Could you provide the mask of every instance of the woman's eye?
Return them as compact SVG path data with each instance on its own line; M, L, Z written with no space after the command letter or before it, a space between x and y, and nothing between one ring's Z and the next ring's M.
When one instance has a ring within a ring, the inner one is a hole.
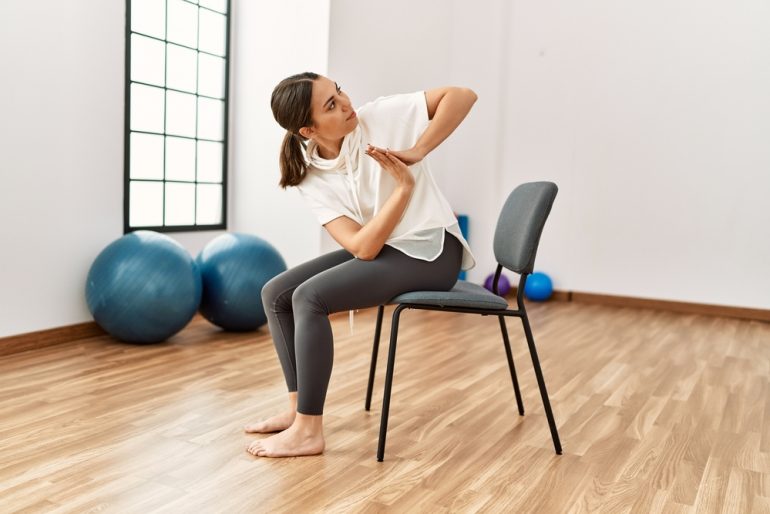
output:
M328 105L330 105L329 110L332 110L335 106L335 102L333 101ZM342 90L341 87L338 86L336 90L338 95L340 94Z

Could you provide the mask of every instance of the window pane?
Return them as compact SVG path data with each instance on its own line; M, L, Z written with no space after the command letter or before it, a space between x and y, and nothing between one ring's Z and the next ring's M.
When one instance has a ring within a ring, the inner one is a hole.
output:
M195 121L196 117L195 100L196 96L172 91L167 91L166 133L184 136L195 137Z
M198 13L198 7L182 0L168 0L168 36L166 40L197 49Z
M199 97L198 100L198 137L204 139L223 140L224 105L223 101Z
M195 184L166 183L166 208L165 225L194 225L195 217Z
M194 94L196 86L196 60L197 52L177 45L168 44L168 87L188 91Z
M198 93L204 95L219 98L224 98L225 76L225 59L213 56L207 54L199 53L198 86Z
M195 182L195 141L186 139L171 137L166 137L166 180L177 180Z
M227 12L227 0L200 0L199 5L213 9L223 13Z
M223 144L219 143L204 141L198 141L198 150L197 163L198 167L197 180L204 182L222 182Z
M131 0L131 30L160 38L165 38L165 14L166 9L165 0Z
M132 34L131 39L131 80L155 84L159 86L163 86L165 77L165 43L139 35Z
M196 221L198 225L215 224L222 224L222 185L198 184L198 201L196 217Z
M163 180L163 137L158 135L145 134L139 133L131 133L130 138L130 179L150 179Z
M130 126L131 130L136 130L163 133L164 90L159 88L137 84L131 84L131 121Z
M163 224L163 182L142 182L130 181L130 219L129 223L131 227L152 226L159 226Z
M224 56L226 48L225 44L226 24L226 16L209 11L205 9L200 9L200 16L199 49L208 52Z

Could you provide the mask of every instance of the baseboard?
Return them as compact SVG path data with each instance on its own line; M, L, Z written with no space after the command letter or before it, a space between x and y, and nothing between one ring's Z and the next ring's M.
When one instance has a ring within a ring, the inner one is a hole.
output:
M86 322L77 324L12 336L0 338L0 356L17 353L29 350L38 349L62 343L106 334L106 332L94 322Z
M651 299L570 291L559 291L555 290L551 298L556 301L568 301L625 307L652 309L709 316L728 317L757 321L770 322L770 310L708 304ZM517 288L513 286L507 296L515 301Z
M710 316L729 317L757 321L770 322L770 310L663 300L659 300L611 295L555 290L550 301L563 301L637 308L645 308ZM7 355L86 338L105 335L105 331L94 322L88 322L56 328L0 338L0 356ZM517 291L517 287L512 287L506 297L515 304ZM348 311L331 314L332 318L348 316ZM199 313L192 319L203 318Z

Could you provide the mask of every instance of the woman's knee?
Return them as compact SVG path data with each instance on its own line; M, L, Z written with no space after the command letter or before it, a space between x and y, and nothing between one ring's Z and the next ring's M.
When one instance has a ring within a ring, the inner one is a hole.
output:
M292 305L295 312L299 310L308 309L317 312L329 313L324 301L314 285L311 281L306 281L298 286L294 291L292 295Z
M284 272L270 279L263 287L261 291L261 296L263 304L266 307L273 306L279 303L281 295L289 289L286 279L285 272Z

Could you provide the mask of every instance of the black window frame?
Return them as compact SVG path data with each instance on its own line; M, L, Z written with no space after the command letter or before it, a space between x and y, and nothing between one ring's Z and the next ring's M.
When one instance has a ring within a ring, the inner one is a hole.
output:
M131 37L133 33L168 43L168 0L163 0L166 12L165 25L166 33L163 39L131 30L131 0L126 0L125 49L125 94L124 127L124 186L123 233L127 234L138 230L150 230L163 233L228 230L228 191L229 105L230 67L231 45L231 0L226 0L226 14L187 0L181 0L198 8L211 11L226 17L224 97L224 105L222 163L222 182L221 223L204 225L165 225L166 183L200 184L197 180L197 141L210 141L204 138L198 138L197 131L198 97L211 98L200 94L196 91L196 137L179 136L175 134L167 134L165 125L162 133L157 134L144 131L131 131L131 84L135 83L158 88L164 90L164 102L166 98L165 91L176 91L192 94L188 91L181 91L163 86L131 81ZM130 185L132 180L130 176L130 141L132 132L164 136L163 166L164 174L163 180L138 180L149 182L159 182L163 184L163 225L130 227ZM189 182L166 180L165 140L167 136L196 140L196 182ZM171 42L173 44L211 55L216 55L205 52ZM167 52L164 67L168 69ZM164 103L164 120L167 111ZM198 29L198 40L200 33L200 23ZM195 208L197 212L197 192Z

